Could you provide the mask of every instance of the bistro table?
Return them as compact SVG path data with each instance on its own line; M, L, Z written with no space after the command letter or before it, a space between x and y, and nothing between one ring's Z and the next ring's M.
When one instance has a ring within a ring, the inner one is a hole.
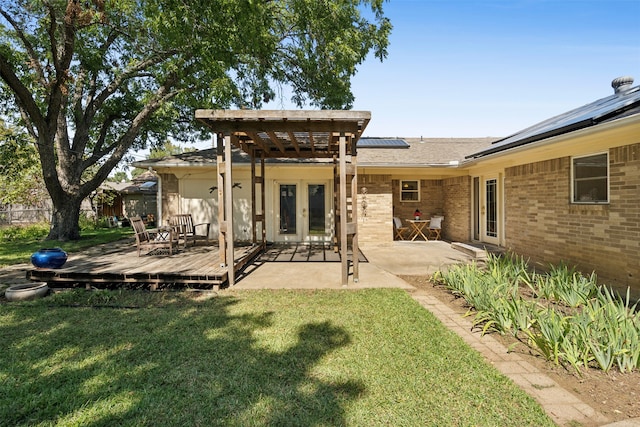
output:
M409 219L406 221L410 224L411 228L410 240L413 241L419 236L423 237L425 241L428 240L426 235L424 233L424 228L427 227L430 222L430 219L420 220L413 219Z

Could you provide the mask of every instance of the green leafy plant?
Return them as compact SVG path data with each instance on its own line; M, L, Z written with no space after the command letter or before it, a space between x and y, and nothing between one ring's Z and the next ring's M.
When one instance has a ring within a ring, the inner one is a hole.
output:
M49 230L49 224L45 222L23 226L12 226L0 228L0 242L18 242L26 240L39 239L43 239L47 234Z
M579 373L584 367L593 366L607 372L615 366L622 372L630 372L640 368L640 315L637 304L631 305L629 289L625 299L606 286L598 286L595 273L587 276L563 264L550 267L548 274L529 272L525 260L507 254L501 257L490 255L484 268L474 264L450 269L448 273L440 273L435 276L436 280L467 301L470 307L467 315L474 315L473 324L484 334L488 332L509 333L518 338L522 333L529 345L538 351L547 359L557 364L569 364ZM527 286L533 293L533 299L524 299L520 293Z

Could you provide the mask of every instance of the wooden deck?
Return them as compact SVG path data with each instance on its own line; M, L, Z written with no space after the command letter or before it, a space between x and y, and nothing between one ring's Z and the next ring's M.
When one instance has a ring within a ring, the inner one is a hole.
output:
M87 253L70 255L66 264L61 269L43 269L37 268L27 271L27 279L48 282L50 286L87 285L113 285L132 284L149 287L153 289L166 286L179 286L208 287L224 285L227 281L227 267L219 267L219 246L206 245L188 247L170 256L158 249L150 254L138 257L135 245L129 242L103 246ZM260 245L236 247L234 253L235 271L239 271L261 251Z

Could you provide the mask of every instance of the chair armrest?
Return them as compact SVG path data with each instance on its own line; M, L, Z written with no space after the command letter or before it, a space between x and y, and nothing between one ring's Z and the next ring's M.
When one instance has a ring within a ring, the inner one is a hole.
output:
M206 226L207 233L205 234L208 234L210 227L210 223L201 223L197 224L194 224L194 232L196 228L200 226Z

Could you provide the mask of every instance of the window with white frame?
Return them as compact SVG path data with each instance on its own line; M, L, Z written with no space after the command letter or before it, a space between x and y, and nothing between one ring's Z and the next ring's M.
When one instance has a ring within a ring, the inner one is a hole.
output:
M593 155L577 157L572 158L572 179L573 183L572 194L572 203L607 203L609 200L609 181L608 177L609 173L608 153L602 153Z
M400 183L400 201L420 201L420 180L401 180Z

